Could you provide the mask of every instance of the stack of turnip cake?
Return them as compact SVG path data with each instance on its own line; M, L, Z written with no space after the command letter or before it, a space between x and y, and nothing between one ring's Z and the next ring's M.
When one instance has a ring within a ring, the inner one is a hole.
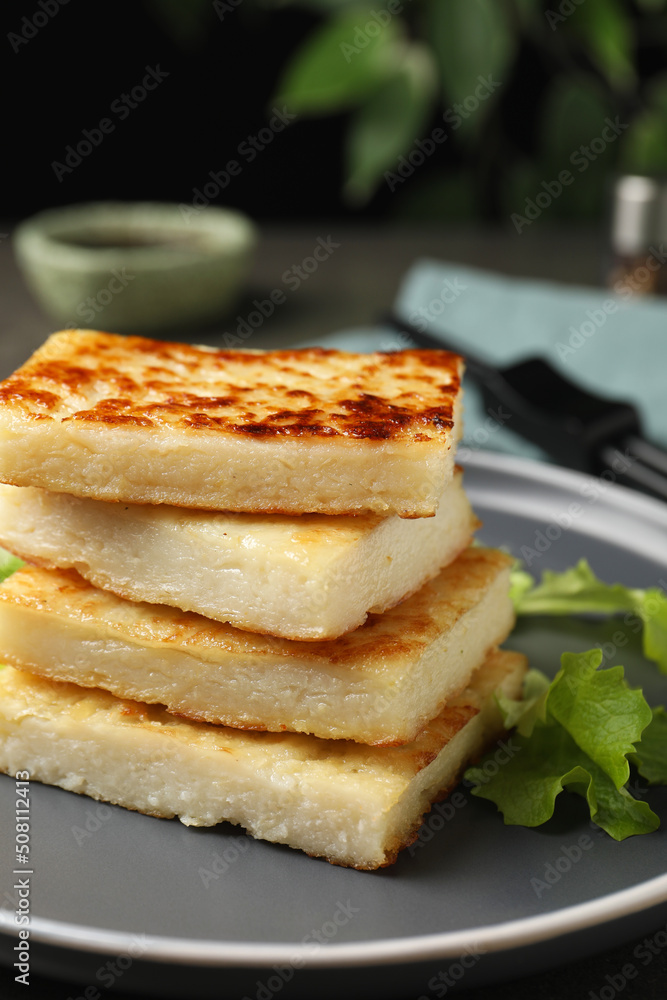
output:
M465 766L503 733L493 691L517 695L526 669L523 656L497 649L514 624L505 554L470 544L477 526L454 457L461 430L461 358L446 351L408 350L390 354L355 354L329 350L230 351L71 329L54 335L0 389L0 544L26 561L0 588L0 686L0 769L160 817L177 817L190 825L239 824L255 837L289 845L338 864L370 869L389 864L416 835L425 812L457 782Z

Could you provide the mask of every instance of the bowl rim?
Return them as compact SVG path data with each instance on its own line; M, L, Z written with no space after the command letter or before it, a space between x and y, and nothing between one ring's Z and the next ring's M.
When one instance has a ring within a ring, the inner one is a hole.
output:
M175 203L149 202L97 201L44 210L19 223L12 235L17 255L26 265L31 262L66 269L74 268L86 270L124 265L175 268L220 258L244 257L253 248L257 240L257 231L253 222L241 211L217 206L206 206L192 217L192 207ZM204 237L199 246L180 249L173 246L163 247L158 244L122 247L80 246L64 241L63 236L90 235L96 232L115 233L119 231Z

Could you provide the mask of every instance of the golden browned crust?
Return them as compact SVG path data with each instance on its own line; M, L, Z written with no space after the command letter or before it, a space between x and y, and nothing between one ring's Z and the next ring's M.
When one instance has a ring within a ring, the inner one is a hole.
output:
M392 353L355 354L318 348L269 351L221 350L94 331L67 330L53 335L20 369L0 385L0 404L30 421L53 420L97 427L167 427L190 433L211 430L261 438L288 437L319 439L338 437L376 441L395 439L425 442L451 432L462 370L462 358L448 351L409 350Z
M511 564L511 558L499 550L471 546L439 574L401 604L380 614L370 614L362 627L332 640L291 640L242 630L228 624L214 621L193 612L185 612L166 606L127 601L91 585L73 570L51 570L27 565L5 580L0 587L0 601L15 604L34 611L47 611L78 623L103 624L109 635L120 633L139 642L146 641L160 647L210 649L212 655L240 653L289 659L297 655L316 663L382 670L395 658L418 654L446 628L450 628L479 598L499 573Z
M77 739L78 725L91 726L87 739L99 732L115 733L120 744L125 732L146 733L158 758L161 750L152 741L165 740L164 748L169 754L179 745L206 756L220 751L229 755L252 766L272 767L277 753L281 769L287 759L294 770L317 776L316 784L336 786L341 776L377 771L378 781L392 783L395 804L400 803L402 790L423 775L419 804L393 834L387 829L381 852L367 858L320 855L335 864L369 871L392 864L400 851L415 839L422 822L434 802L448 795L469 763L492 745L504 732L500 713L493 705L492 693L500 688L508 697L518 697L528 663L522 654L496 649L474 675L468 688L434 720L414 742L389 751L359 745L347 740L323 740L304 734L247 733L205 723L181 722L158 705L147 705L116 697L100 689L84 690L72 684L48 680L7 667L0 675L0 714L12 725L18 725L25 716L74 726L74 730L60 730ZM143 802L139 807L135 796L119 794L116 787L112 796L95 789L84 764L81 776L87 783L84 793L153 816L183 815L179 806L155 807ZM454 766L438 770L449 745L472 722L477 728L454 753ZM35 780L45 780L50 784L61 784L63 778L56 774L40 775L38 764L29 766ZM202 825L218 821L209 817ZM436 772L425 770L433 763Z

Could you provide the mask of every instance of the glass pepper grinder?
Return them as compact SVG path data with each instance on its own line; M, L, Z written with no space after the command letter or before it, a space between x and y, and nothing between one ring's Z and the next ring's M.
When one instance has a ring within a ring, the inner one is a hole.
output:
M618 178L614 186L611 219L611 239L612 261L607 278L607 285L622 297L652 294L667 295L667 184L656 178L636 175L628 175Z

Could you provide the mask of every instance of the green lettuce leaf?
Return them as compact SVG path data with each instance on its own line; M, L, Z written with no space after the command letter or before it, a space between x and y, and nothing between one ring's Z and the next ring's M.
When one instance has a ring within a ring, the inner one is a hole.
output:
M556 799L564 788L586 798L592 820L616 840L655 830L660 822L647 803L635 799L625 787L629 777L629 755L634 753L654 717L641 692L628 688L622 667L598 670L603 654L596 648L580 654L564 653L561 659L561 669L552 683L531 677L523 714L518 703L499 700L507 724L516 724L518 734L512 737L512 753L501 766L486 767L491 755L467 771L465 777L474 784L473 794L494 802L503 814L506 823L534 827L553 817Z
M612 615L622 613L639 618L643 623L643 650L646 657L657 664L661 671L667 675L667 596L660 588L638 589L627 588L619 584L606 584L597 578L586 561L582 559L577 565L561 573L545 570L539 584L526 572L518 567L513 570L511 594L518 615L545 614L549 615L586 614Z
M561 658L561 670L550 687L546 702L547 714L572 736L578 746L613 782L617 790L628 781L630 772L626 755L635 751L635 744L652 719L652 713L640 690L630 690L625 683L623 667L617 666L603 670L597 670L602 661L602 650L595 649L580 654L564 653Z
M653 709L652 721L644 732L636 753L632 754L630 759L637 768L639 772L651 785L660 784L667 784L667 714L664 707L660 706Z
M550 684L549 680L540 670L530 669L525 676L523 687L523 698L518 700L511 699L501 693L497 695L497 701L503 715L505 725L508 730L515 728L523 735L529 736L538 718L544 718L544 708L547 694Z
M1 548L0 549L0 582L10 576L24 564L22 560Z

